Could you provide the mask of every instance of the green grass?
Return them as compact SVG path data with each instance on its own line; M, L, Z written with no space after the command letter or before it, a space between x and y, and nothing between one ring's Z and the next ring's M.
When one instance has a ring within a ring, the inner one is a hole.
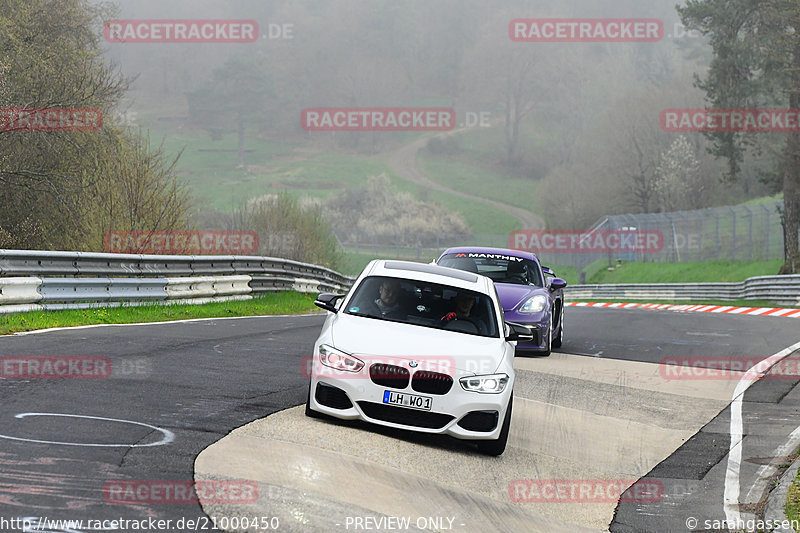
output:
M438 203L451 210L461 214L474 233L502 235L506 238L511 231L521 228L521 224L517 218L505 212L487 205L479 200L474 200L461 198L437 191L429 191L427 195L428 199Z
M770 203L777 201L783 201L783 193L779 193L773 196L756 198L742 203L739 205L756 206L762 204Z
M388 165L381 159L352 156L330 152L310 153L297 153L292 146L265 140L254 139L246 144L255 151L245 154L245 168L236 168L236 152L202 152L198 150L210 148L215 149L235 148L234 136L228 136L217 142L174 138L169 141L170 151L177 152L182 145L186 147L176 169L190 186L194 194L202 203L223 211L229 211L242 205L249 199L286 190L317 199L326 199L349 187L363 183L370 177L389 172Z
M253 151L245 153L245 168L237 168L237 136L229 134L218 140L213 140L202 130L171 131L158 128L157 123L150 131L154 144L164 138L164 150L171 155L184 149L176 169L201 205L227 212L239 207L252 198L285 190L310 198L325 200L347 188L364 184L369 177L386 174L397 191L409 193L421 200L437 202L450 210L461 213L474 232L506 234L520 226L515 217L478 201L464 199L448 194L428 190L401 178L392 172L384 156L367 156L316 150L299 145L258 138L252 135L247 138L245 148ZM449 170L444 162L437 167L442 174L453 175L461 173L465 165ZM208 149L229 151L203 151Z
M545 266L549 266L555 273L557 277L561 278L567 281L568 285L574 285L578 283L578 271L577 267L569 266L560 266L544 263Z
M460 153L452 156L433 155L423 149L418 158L418 165L432 180L449 188L480 197L490 199L534 211L537 192L537 182L531 179L523 179L481 163L487 159L487 154Z
M751 277L769 275L776 275L783 262L782 260L746 262L727 261L726 260L690 263L652 263L630 262L625 263L611 271L604 269L600 270L594 275L587 279L587 283L592 284L627 283L669 283L692 282L739 282Z
M370 252L354 253L346 253L341 263L342 267L341 273L351 276L357 276L370 261L376 259L396 259L427 263L437 259L440 254L439 251L427 250L422 250L418 256L414 250L406 250L400 249L398 253L391 249L387 248L385 249L371 250Z
M799 471L788 490L786 503L784 509L787 519L794 521L800 521L800 473Z
M0 334L5 334L51 328L86 325L156 322L187 319L271 315L298 314L317 310L313 303L316 295L293 292L266 293L250 300L213 303L198 305L156 305L117 307L104 307L84 310L40 311L4 315L0 315Z

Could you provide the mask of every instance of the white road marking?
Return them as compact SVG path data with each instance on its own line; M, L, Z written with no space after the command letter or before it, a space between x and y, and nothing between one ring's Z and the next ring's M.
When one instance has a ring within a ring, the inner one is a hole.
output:
M15 415L15 418L23 418L31 416L41 416L66 417L118 422L146 427L162 433L163 437L159 441L147 444L111 444L89 443L80 443L42 440L14 437L0 434L0 438L19 441L61 445L74 446L97 447L127 447L131 448L159 446L171 443L175 437L171 431L148 424L129 420L100 417L81 415L55 413L32 413L22 413Z
M749 369L737 384L733 394L731 406L730 437L730 444L726 471L723 503L726 519L730 522L738 523L741 517L739 509L740 497L740 473L742 454L743 424L742 419L742 403L744 394L751 385L765 374L777 363L794 352L800 349L800 342L799 342L761 361ZM764 370L759 372L756 368Z

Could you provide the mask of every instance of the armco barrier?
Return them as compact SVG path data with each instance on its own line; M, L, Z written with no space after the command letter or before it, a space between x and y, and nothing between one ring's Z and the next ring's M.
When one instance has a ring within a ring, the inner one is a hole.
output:
M170 277L200 275L234 275L238 274L276 276L307 279L309 278L343 288L348 288L354 279L324 267L286 259L256 256L206 256L117 254L62 251L51 252L47 251L7 250L0 249L0 277L21 276L83 276L106 277Z
M39 289L44 303L59 302L67 303L78 302L133 301L148 301L165 300L169 297L166 288L168 281L164 278L42 278Z
M686 301L719 300L723 301L746 300L765 300L781 305L800 306L800 275L754 277L738 283L674 283L652 284L610 284L569 286L565 289L567 298L574 300L606 299L623 300L661 300Z
M41 280L37 278L27 277L15 277L11 278L0 278L0 306L16 304L30 304L40 302L44 296L38 291L41 284Z
M249 284L252 278L248 275L237 275L235 276L208 276L173 278L167 278L166 291L169 300L179 299L212 298L225 296L248 295L253 292Z
M117 305L121 302L136 303L148 302L191 303L251 298L251 294L287 290L312 293L325 292L344 292L351 286L353 279L324 267L278 258L254 256L181 256L11 250L0 250L0 313L42 309L95 307L99 304ZM690 301L713 300L766 300L782 305L800 305L800 275L754 277L739 283L688 283L579 285L567 287L566 294L569 299L660 300Z
M81 309L101 306L136 305L147 303L199 303L251 299L253 293L287 290L303 292L343 292L349 288L353 279L324 267L278 258L254 256L178 256L94 253L58 251L0 250L0 313L48 309Z

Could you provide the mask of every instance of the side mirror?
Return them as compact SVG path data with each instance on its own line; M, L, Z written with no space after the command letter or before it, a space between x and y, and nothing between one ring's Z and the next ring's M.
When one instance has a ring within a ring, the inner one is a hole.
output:
M314 304L321 308L334 313L338 313L338 309L336 306L337 301L344 296L340 294L322 293L315 300Z
M550 290L552 291L565 288L567 286L567 282L564 280L560 278L553 278L550 282Z
M509 341L532 342L535 335L533 331L530 327L515 323L510 322L506 322L507 327L508 325L506 340Z

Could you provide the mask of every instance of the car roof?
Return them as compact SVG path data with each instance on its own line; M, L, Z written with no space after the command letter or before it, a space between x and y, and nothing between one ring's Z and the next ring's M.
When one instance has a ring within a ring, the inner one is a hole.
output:
M492 294L492 280L482 275L433 264L396 260L373 260L362 273L360 277L373 276L383 276L410 279L420 281L428 281L488 294Z
M455 247L446 249L441 255L460 253L487 254L492 254L509 255L509 256L522 258L534 261L538 263L539 261L535 253L521 250L503 248L462 246L464 247Z

